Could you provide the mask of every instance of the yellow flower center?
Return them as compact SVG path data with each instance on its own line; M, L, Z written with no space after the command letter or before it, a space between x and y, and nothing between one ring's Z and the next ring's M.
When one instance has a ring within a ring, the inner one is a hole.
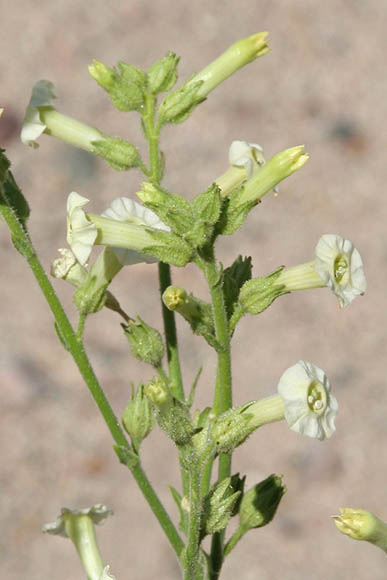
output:
M348 260L346 256L342 254L338 254L334 262L334 276L335 280L339 285L342 281L344 284L347 280L349 275L349 265Z
M310 383L308 388L307 399L308 406L311 411L318 414L322 414L326 408L327 398L326 392L324 387L319 381L315 380Z

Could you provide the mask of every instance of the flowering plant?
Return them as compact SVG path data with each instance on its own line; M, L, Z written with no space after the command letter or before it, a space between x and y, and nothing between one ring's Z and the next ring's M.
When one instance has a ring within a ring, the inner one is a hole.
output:
M87 211L88 199L73 191L67 199L67 244L52 265L51 274L74 285L74 302L79 315L78 329L73 329L34 250L27 228L29 207L10 170L10 163L2 151L0 159L0 212L11 230L14 246L26 258L55 317L56 331L64 347L70 352L114 439L114 448L120 462L128 468L150 506L177 557L185 580L218 579L225 559L246 532L270 524L286 490L281 476L272 475L245 491L244 478L232 472L232 452L257 430L272 422L285 420L292 431L323 441L333 435L338 405L324 371L314 364L301 360L286 370L279 379L277 393L233 408L232 390L231 343L237 325L245 314L258 315L284 294L310 288L330 287L343 308L367 290L362 261L352 242L337 235L325 234L319 239L312 262L288 268L279 267L267 276L253 277L251 258L238 256L227 268L216 259L215 248L218 238L231 235L241 227L265 195L278 190L278 184L303 166L309 158L301 145L279 152L266 162L260 145L237 140L229 148L230 167L190 201L162 186L165 159L160 149L160 134L165 125L182 123L219 84L245 65L268 53L267 33L259 33L237 42L207 67L176 89L178 58L170 52L145 71L121 61L115 69L95 60L88 70L119 111L139 113L149 152L148 161L143 160L135 145L121 138L113 137L59 113L55 108L56 90L50 81L39 81L33 89L21 135L22 142L37 149L42 134L52 135L103 159L115 170L141 169L145 179L136 194L141 204L130 197L113 198L110 207L99 214ZM151 367L154 377L132 389L120 425L87 358L83 338L86 319L106 307L119 314L133 356ZM139 262L157 263L162 303L164 337L140 317L130 317L107 288L124 267ZM217 354L217 372L212 407L191 413L199 375L189 390L182 376L174 316L182 316L194 333L202 337ZM147 478L141 464L141 443L158 424L176 446L181 469L181 490L171 490L181 518L177 528ZM75 545L89 580L113 578L100 553L94 529L111 511L100 503L91 508L72 511L64 507L56 523L44 526L46 532L69 537ZM171 283L171 266L181 268L194 263L209 285L207 302ZM236 531L227 537L227 525L237 515L239 522ZM91 263L93 246L103 246L97 258ZM211 535L211 547L205 550L203 539Z

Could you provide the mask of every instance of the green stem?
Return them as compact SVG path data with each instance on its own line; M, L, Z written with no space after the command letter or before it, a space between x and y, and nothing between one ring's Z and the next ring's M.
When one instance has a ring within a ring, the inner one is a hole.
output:
M188 461L190 467L189 472L189 489L190 509L189 516L188 539L187 545L184 556L184 580L196 580L198 561L200 550L200 531L202 507L200 489L200 482L201 482L199 466L195 452L189 445L187 450L181 452L187 463L187 454L189 458Z
M11 231L13 242L16 248L26 259L43 293L54 316L59 334L64 344L71 354L93 398L99 409L116 444L130 450L130 446L105 394L96 377L84 349L83 344L78 341L77 337L49 280L36 254L28 234L9 207L2 206L1 212ZM143 494L166 534L171 545L179 558L184 545L167 513L147 479L140 466L138 465L130 469Z
M173 395L177 398L184 400L184 391L179 357L175 318L174 313L166 308L161 299L162 308L162 312L167 350L168 364L171 382L171 390ZM145 107L143 117L143 124L145 132L149 145L149 149L150 171L148 177L152 184L159 185L161 180L161 173L159 147L159 131L155 124L155 104L156 100L154 95L148 94L145 99ZM158 266L160 290L161 296L167 287L171 285L171 273L169 265L159 262Z
M213 253L202 262L203 270L207 279L211 296L216 336L219 344L216 383L213 407L214 414L218 416L232 407L232 385L231 364L230 337L222 287L221 274L217 267ZM223 548L224 542L224 532L220 532L213 535L211 548L212 580L217 580L224 558ZM231 475L231 454L219 454L218 482ZM211 462L208 463L204 471L202 486L203 491L209 488L211 475Z
M247 531L247 529L242 527L238 527L238 528L235 532L231 537L225 546L224 551L224 555L227 556L232 550Z

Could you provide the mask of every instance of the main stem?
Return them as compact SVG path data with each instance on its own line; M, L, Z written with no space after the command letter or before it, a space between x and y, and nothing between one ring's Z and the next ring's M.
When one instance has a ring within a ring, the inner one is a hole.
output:
M219 344L216 381L213 409L214 414L218 416L232 407L232 384L230 338L222 285L221 272L217 267L213 251L205 260L203 269L209 286L212 303L216 337ZM216 580L219 576L224 557L223 547L224 543L224 532L220 532L213 535L211 549L211 580ZM231 475L231 454L219 454L218 482ZM207 464L202 485L203 490L209 487L211 475L211 462Z
M162 301L162 312L167 350L168 364L171 383L170 387L174 396L184 401L184 391L180 364L175 319L174 312L168 310ZM162 177L162 172L160 164L159 141L159 132L155 125L155 96L149 93L145 98L145 108L143 116L144 127L149 146L149 153L150 169L149 180L155 185L159 185ZM160 290L161 295L168 286L171 285L171 273L169 264L159 262L158 266Z
M37 256L27 232L22 226L10 208L2 206L2 213L12 233L12 238L16 248L26 259L43 293L54 316L57 329L62 341L72 356L91 394L99 409L116 444L130 450L130 446L103 390L99 383L87 356L82 343L78 339L58 298ZM180 557L184 544L165 509L153 489L139 463L130 469L143 494L160 524L177 556Z

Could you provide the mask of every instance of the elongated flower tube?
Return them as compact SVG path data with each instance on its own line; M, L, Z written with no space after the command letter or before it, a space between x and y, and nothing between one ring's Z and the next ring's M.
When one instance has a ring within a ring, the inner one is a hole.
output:
M57 97L53 83L47 80L40 80L33 87L30 101L27 108L21 132L21 141L28 146L35 148L39 147L37 140L42 133L47 133L70 143L76 146L87 150L92 153L94 149L92 142L104 139L104 135L96 129L83 124L56 111L53 105L54 101Z
M374 514L363 509L340 508L340 515L332 516L336 526L339 531L353 539L366 541L375 545L383 550L387 553L387 523L384 522Z
M197 97L205 97L221 83L238 70L247 64L260 57L266 54L269 50L267 43L268 32L260 32L238 41L233 44L221 55L200 72L195 75L187 82L187 86L202 81L202 83L197 92Z
M37 140L42 133L58 138L74 146L85 150L101 157L115 169L119 171L142 165L142 161L136 148L129 142L119 138L110 137L96 129L60 113L53 106L54 101L57 97L54 85L50 81L41 80L34 85L31 98L27 108L21 132L21 140L25 144L35 148L39 147Z
M151 210L126 197L121 197L114 200L110 206L100 216L118 221L141 226L145 226L170 232L170 228L164 224L156 214ZM157 259L129 249L115 248L115 254L122 265L127 265L141 262L150 263L157 262Z
M319 240L315 250L315 257L313 261L283 270L275 281L275 285L284 285L284 292L323 287L328 286L338 298L340 307L348 306L356 297L364 294L367 286L361 256L351 241L334 234L325 234Z
M55 522L44 525L42 531L51 534L70 538L74 544L76 548L87 576L88 580L100 580L104 578L108 579L108 567L104 567L97 543L94 525L102 524L112 511L102 504L97 504L92 507L78 510L71 510L66 508L62 508L61 513L58 517ZM105 570L105 577L103 574Z
M140 210L136 209L137 214L133 216L129 211L125 212L123 208L127 207L131 201L126 198L120 198L106 211L104 215L115 215L114 219L86 213L83 209L89 200L73 191L69 196L67 203L67 241L80 264L85 265L89 257L94 243L124 249L122 253L118 252L117 258L122 265L144 261L155 261L153 257L146 257L141 253L141 260L139 252L155 243L151 235L147 232L147 228L164 229L168 228L149 210L144 210L142 218L138 217ZM122 213L117 212L117 205L122 209ZM121 215L127 219L117 219ZM147 223L146 220L152 224Z

